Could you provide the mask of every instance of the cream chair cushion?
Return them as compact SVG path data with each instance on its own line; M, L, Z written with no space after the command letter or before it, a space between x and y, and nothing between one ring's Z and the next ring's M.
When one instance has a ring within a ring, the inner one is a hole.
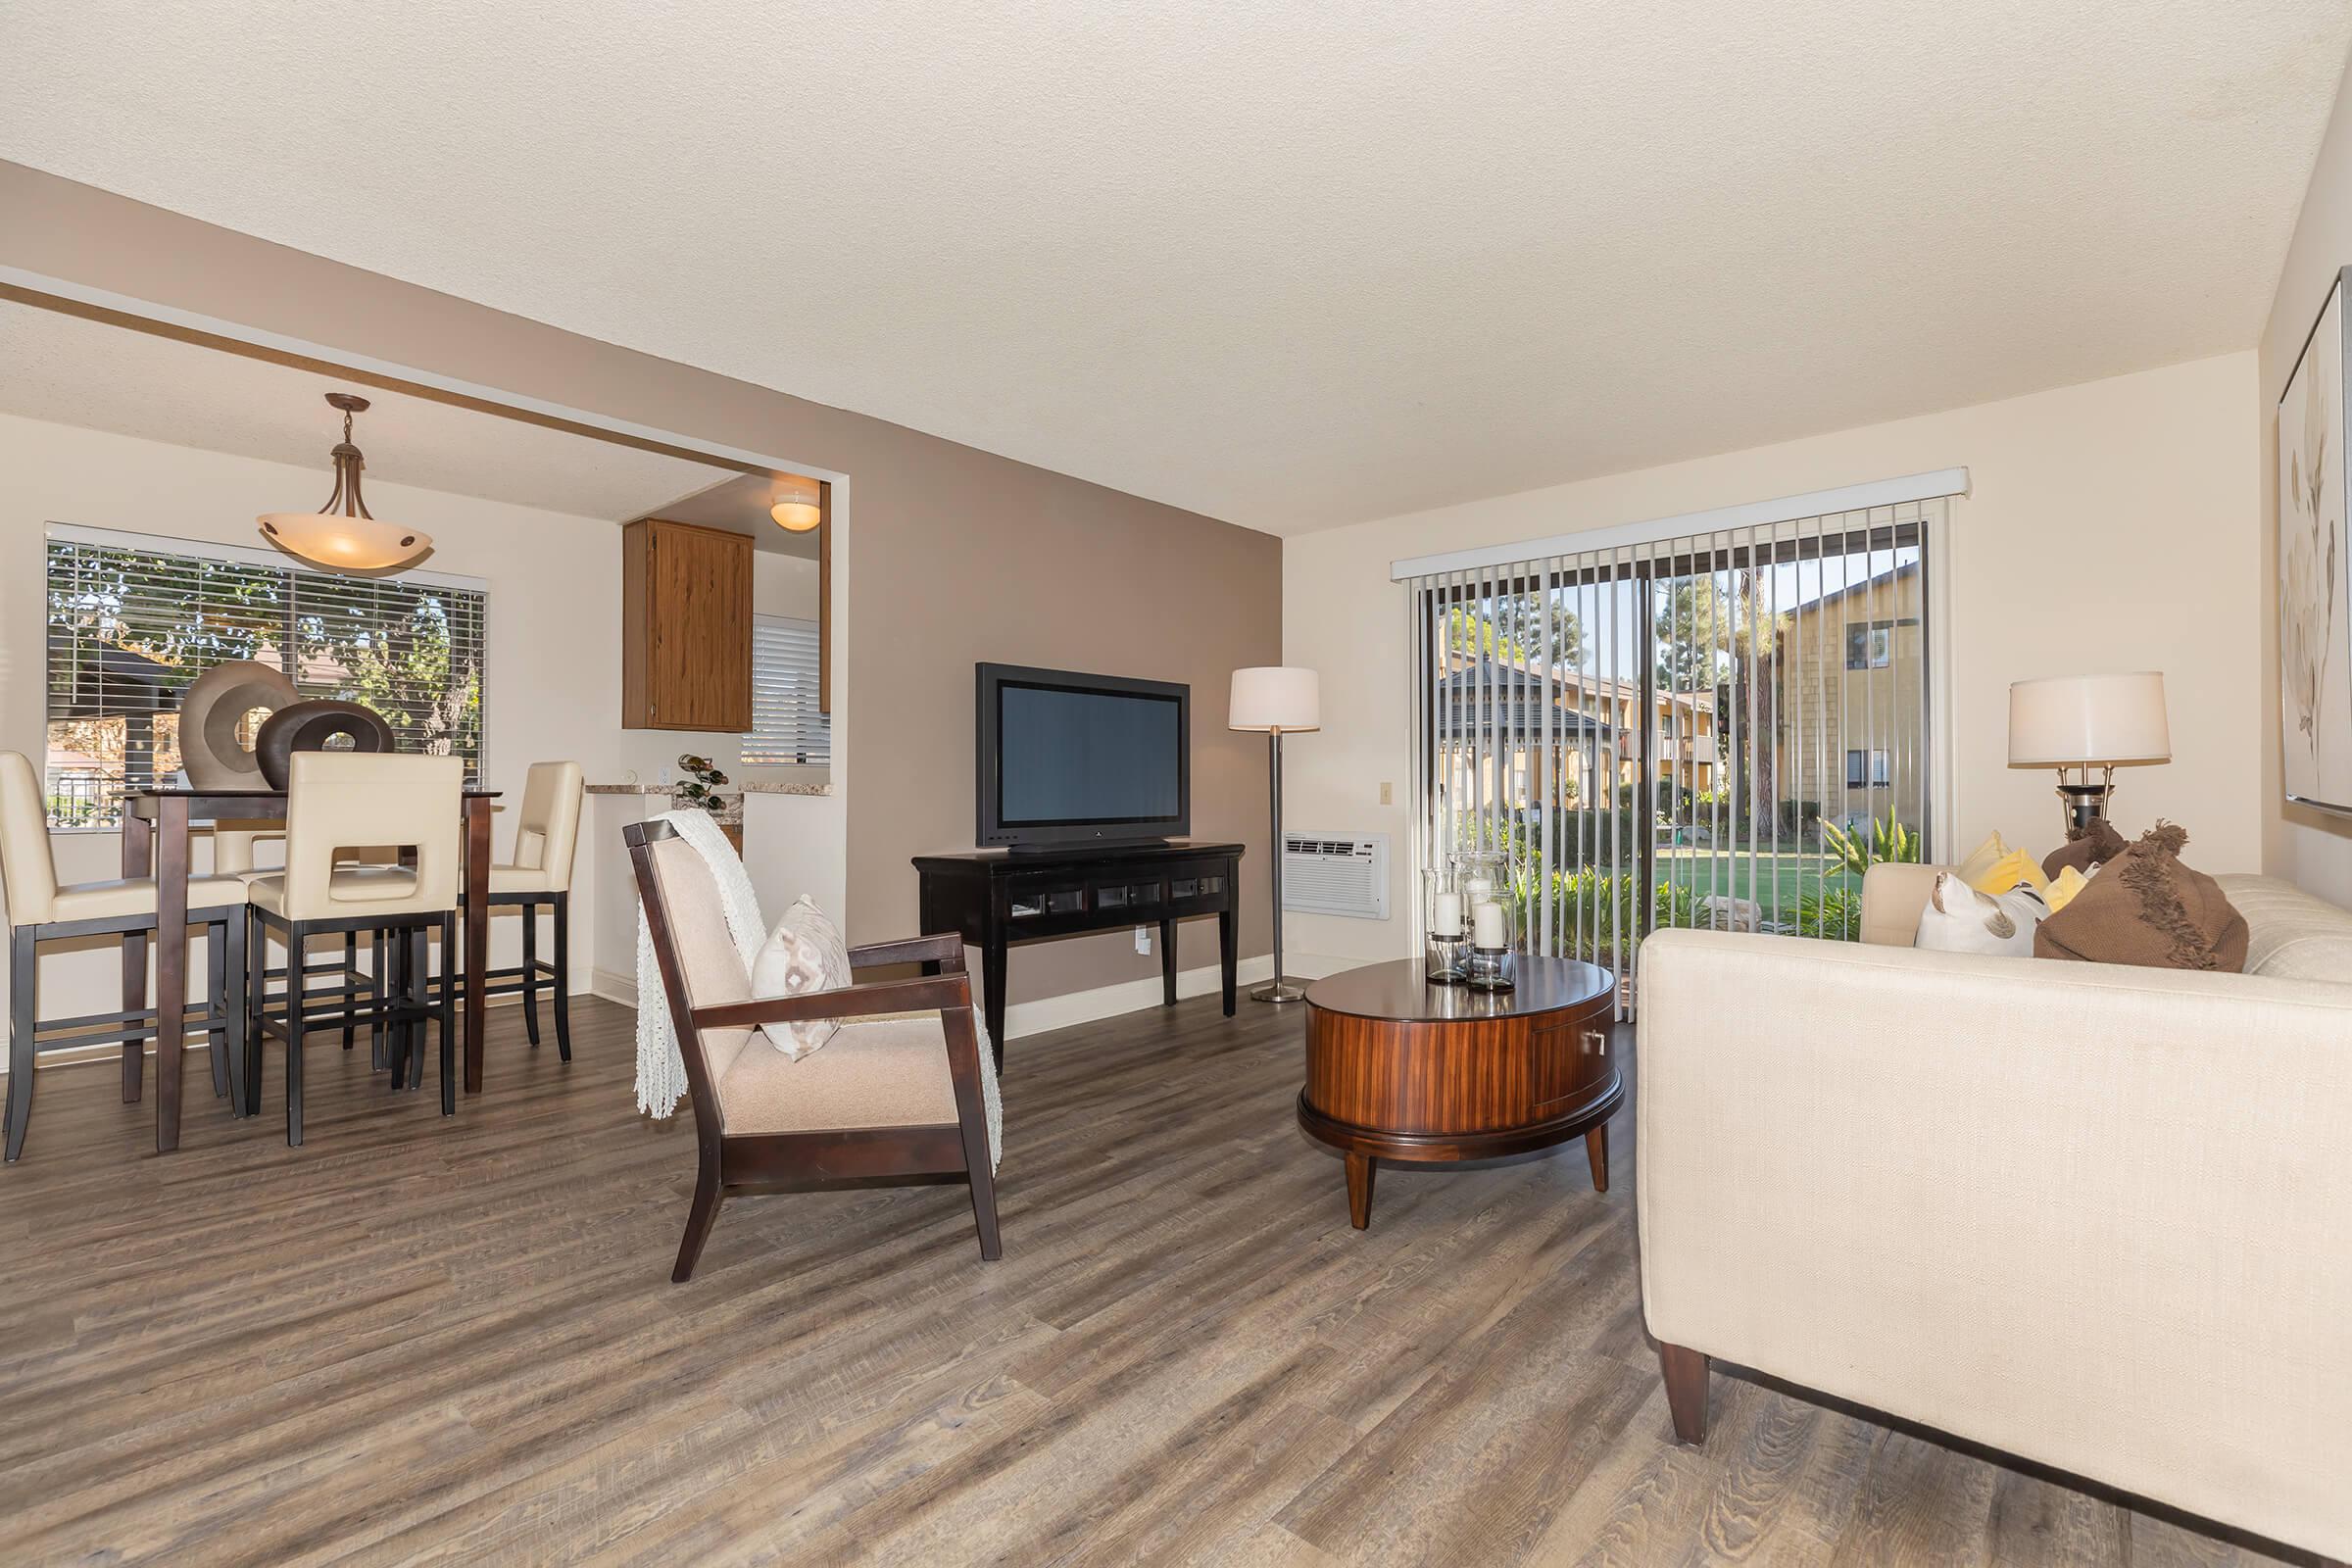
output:
M565 883L568 879L548 869L493 863L489 872L489 890L493 893L556 893L567 891Z
M717 1085L724 1130L731 1135L952 1124L958 1120L941 1015L931 1012L844 1020L827 1049L796 1060L774 1050L741 1051Z
M289 766L285 871L281 877L255 879L254 906L291 921L395 916L449 911L458 906L464 761L457 757L347 752L295 753ZM338 867L338 851L388 846L415 850L415 867Z
M155 913L158 904L156 882L152 877L96 881L64 885L56 891L50 920L60 922ZM247 903L247 883L236 876L189 878L185 907L189 910L240 906Z
M10 925L41 924L53 920L58 885L39 776L27 758L18 752L0 752L0 885L4 885Z
M409 910L416 899L418 879L413 871L395 867L345 867L334 870L328 880L327 895L330 900L354 906L341 914L359 917L397 906ZM240 883L253 906L286 918L286 878L281 875L265 875ZM303 918L342 917L314 911Z
M213 848L213 874L250 877L265 874L258 868L255 849L259 841L266 838L282 840L284 833L283 820L265 819L221 819L214 822L211 836Z
M752 1000L748 970L728 929L717 884L702 855L682 838L673 837L653 842L650 851L662 899L685 983L689 1008L721 1006ZM750 1027L707 1028L699 1031L707 1067L714 1084L722 1080L754 1032ZM661 1004L661 998L640 998L640 1004Z

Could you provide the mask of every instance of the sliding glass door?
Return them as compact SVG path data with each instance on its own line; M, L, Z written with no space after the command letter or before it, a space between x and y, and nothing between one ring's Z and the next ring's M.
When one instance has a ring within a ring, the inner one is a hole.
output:
M1862 872L1876 858L1918 859L1931 803L1928 537L1943 516L1942 501L1647 541L1410 580L1419 856L1430 866L1472 847L1504 852L1527 951L1589 957L1630 978L1640 937L1666 924L1853 939Z

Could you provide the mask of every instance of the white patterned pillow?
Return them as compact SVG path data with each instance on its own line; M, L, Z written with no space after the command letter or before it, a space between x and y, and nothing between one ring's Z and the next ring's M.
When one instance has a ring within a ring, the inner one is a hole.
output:
M787 910L754 958L749 979L754 1000L803 995L847 987L853 981L846 944L837 926L806 894ZM839 1026L830 1019L761 1025L769 1042L795 1060L827 1043Z
M1913 946L1923 950L2032 957L2035 927L2050 911L2035 890L2024 884L1997 896L1977 892L1955 871L1938 873L1917 929Z

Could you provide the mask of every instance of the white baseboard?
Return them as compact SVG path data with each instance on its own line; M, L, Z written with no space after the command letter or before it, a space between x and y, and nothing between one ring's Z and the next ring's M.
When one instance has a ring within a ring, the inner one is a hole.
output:
M593 969L588 989L591 994L634 1009L637 1004L637 988L634 975L624 975L600 967Z

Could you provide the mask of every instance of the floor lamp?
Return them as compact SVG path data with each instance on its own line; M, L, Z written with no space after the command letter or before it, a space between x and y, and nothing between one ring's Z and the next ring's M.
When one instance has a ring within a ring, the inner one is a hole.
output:
M1237 669L1232 674L1228 726L1235 731L1262 731L1269 735L1270 807L1272 833L1272 907L1273 979L1250 993L1254 1001L1281 1004L1302 1000L1305 990L1283 976L1282 810L1282 745L1284 733L1319 729L1319 678L1315 670L1278 665Z

